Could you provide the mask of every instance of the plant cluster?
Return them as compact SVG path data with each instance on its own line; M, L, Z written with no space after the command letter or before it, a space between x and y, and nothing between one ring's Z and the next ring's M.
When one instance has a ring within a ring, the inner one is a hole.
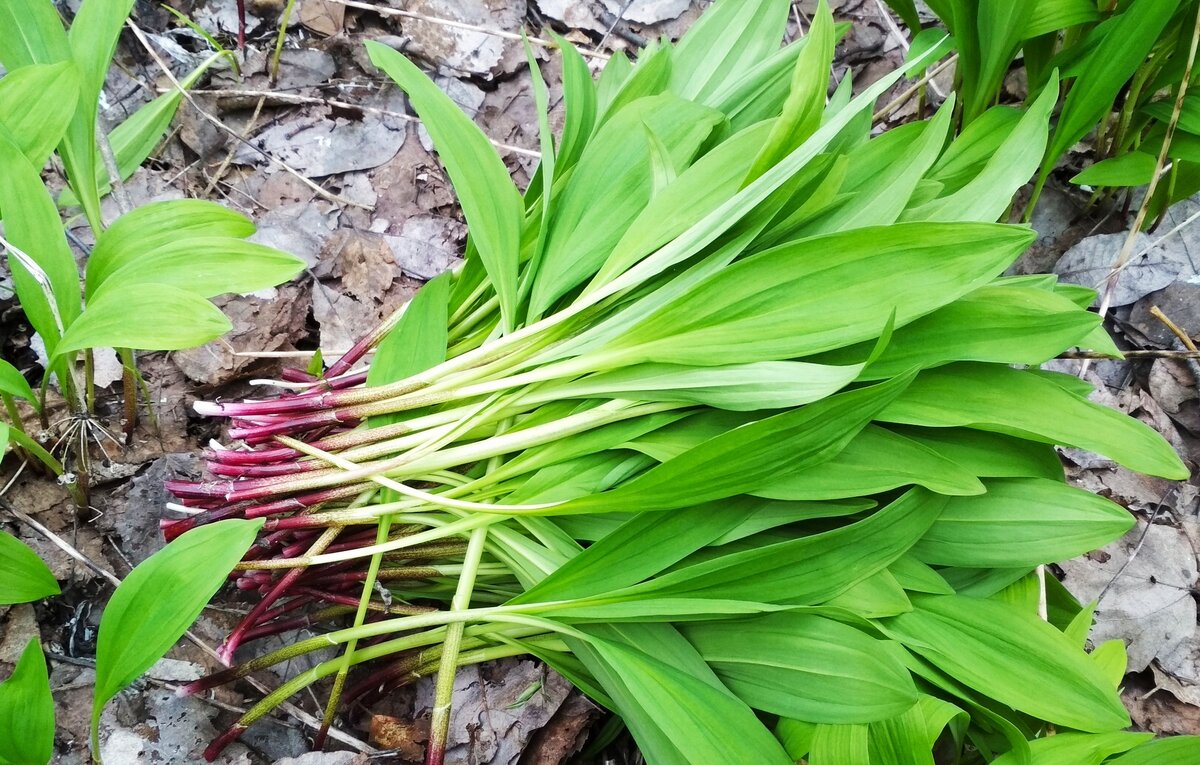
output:
M0 360L0 391L16 446L64 479L80 504L86 504L88 439L105 431L89 417L95 412L92 355L97 348L118 348L125 363L126 427L133 429L139 380L134 350L172 350L200 345L227 332L231 324L208 299L221 294L255 291L287 281L304 268L301 259L245 240L255 230L248 218L199 199L167 201L127 210L110 226L101 216L100 199L144 162L166 131L183 95L180 90L165 94L146 104L109 133L98 122L98 99L133 0L86 0L67 30L51 0L0 0L0 61L9 72L0 82L0 218L4 225L0 247L6 254L16 295L29 322L44 344L48 367L39 397L11 365ZM57 378L71 413L50 450L27 430L15 400L24 398L47 425L42 409L51 375ZM83 279L58 207L78 205L94 237ZM56 201L40 174L52 155L64 171L70 187ZM188 87L225 53L218 51L180 84ZM71 467L50 453L61 449L79 462ZM107 153L111 167L100 159Z
M542 164L522 195L479 129L404 56L369 42L370 59L403 87L434 140L470 226L465 265L427 284L401 313L317 378L293 371L275 399L197 404L200 413L231 418L233 446L208 451L211 479L169 483L188 517L162 524L169 539L219 524L253 524L259 539L236 569L237 586L262 597L221 648L227 660L253 640L316 624L327 630L190 685L192 693L319 650L335 652L258 703L208 749L209 758L288 697L328 677L327 726L342 706L437 673L428 763L442 762L456 667L524 653L544 660L625 722L650 763L909 763L955 762L1138 761L1200 753L1196 739L1149 743L1134 732L1117 693L1125 658L1119 642L1084 650L1091 614L1040 568L1115 540L1133 524L1122 507L1066 485L1053 445L1082 447L1149 474L1182 479L1188 472L1169 446L1144 424L1088 401L1089 384L1036 367L1073 346L1120 355L1088 307L1096 293L1043 277L1000 277L1034 238L1028 228L997 224L1016 190L1042 167L1059 83L1053 72L1025 112L952 137L954 98L933 117L870 137L872 105L904 72L894 73L852 98L848 81L825 100L836 29L824 5L805 39L780 49L787 2L718 2L677 45L654 43L633 62L616 54L595 83L581 57L561 40L566 118L560 136L550 133L546 91L530 55L541 118ZM376 345L368 371L351 368Z
M914 0L886 0L912 30L920 30L912 50L919 54L937 45L937 55L956 54L955 90L962 97L957 117L965 131L987 134L998 124L1017 120L1016 110L990 108L999 101L1006 78L1019 58L1031 101L1058 71L1062 81L1055 126L1038 172L1028 217L1044 184L1063 156L1085 137L1093 133L1093 163L1072 179L1072 183L1106 189L1146 186L1163 171L1168 175L1149 204L1149 226L1171 205L1200 191L1200 123L1196 118L1196 97L1187 98L1174 118L1175 102L1193 82L1198 3L1190 0L935 0L926 4L943 24L923 30Z

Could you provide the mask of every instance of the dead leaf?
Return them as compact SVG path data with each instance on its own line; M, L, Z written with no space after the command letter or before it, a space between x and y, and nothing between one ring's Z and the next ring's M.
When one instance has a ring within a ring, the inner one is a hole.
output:
M395 261L406 274L424 280L429 280L457 264L462 250L461 243L466 235L465 226L456 219L430 214L420 214L407 219L402 225L400 234L395 236L389 235L385 237L391 248Z
M1194 434L1200 434L1200 404L1197 400L1197 381L1188 365L1180 361L1168 359L1156 359L1152 365L1148 381L1151 395L1171 419Z
M377 714L370 717L370 742L382 749L397 750L399 757L406 760L417 761L422 760L428 735L428 722L411 721L387 715Z
M1112 305L1119 306L1131 304L1151 292L1162 289L1183 276L1196 274L1177 251L1166 245L1151 248L1143 254L1132 259L1120 274L1113 294ZM1065 282L1102 290L1126 237L1124 233L1097 235L1085 238L1065 253L1054 267L1054 272ZM1154 241L1145 234L1139 234L1134 246L1135 255L1148 247Z
M690 0L634 0L630 4L625 0L603 0L603 4L610 14L620 14L620 18L640 24L653 24L677 18L691 5Z
M403 19L401 28L427 59L437 64L460 72L488 77L515 70L525 58L519 42L482 32L413 19ZM473 25L515 33L519 32L526 15L526 0L413 0L406 4L406 9L429 17L453 20Z
M345 6L325 0L301 0L297 10L300 23L314 33L324 36L332 36L342 32L345 16Z
M1197 605L1190 592L1198 577L1196 555L1189 537L1180 529L1160 524L1148 526L1140 519L1137 526L1119 540L1093 554L1060 564L1065 574L1063 584L1084 603L1103 595L1097 607L1092 639L1096 644L1113 638L1126 640L1130 671L1142 671L1155 659L1169 656L1196 635Z

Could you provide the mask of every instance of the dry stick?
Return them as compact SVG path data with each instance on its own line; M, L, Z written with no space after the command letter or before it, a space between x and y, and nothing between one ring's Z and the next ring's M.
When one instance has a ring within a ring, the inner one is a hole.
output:
M1167 155L1178 122L1180 117L1200 42L1200 10L1198 8L1187 62L1176 96L1172 112L1156 162L1155 170L1144 197L1116 260L1112 264L1099 310L1099 316L1105 317L1110 306L1120 274L1132 259L1133 247L1145 219L1167 159ZM1087 372L1089 365L1085 360L1080 372L1081 377Z
M1158 358L1179 360L1200 359L1200 352L1188 350L1183 351L1175 350L1135 350L1121 352L1125 359L1158 359ZM1109 354L1092 351L1067 351L1055 357L1060 359L1087 360L1120 360Z
M874 0L881 16L886 23L889 29L889 33L897 39L899 44L907 54L910 49L911 45L896 22L890 11L882 0ZM931 79L929 83L930 88L939 98L944 99L947 95L941 91L936 82ZM909 30L914 33L920 30Z
M1174 334L1184 345L1191 354L1200 354L1200 351L1194 343L1189 335L1176 324L1156 305L1151 308L1150 312ZM1186 358L1194 358L1192 355Z
M181 85L169 68L153 48L145 34L133 20L129 19L126 24L138 39L141 44L182 97L195 109L200 116L223 132L254 151L280 169L294 176L321 197L336 204L370 210L368 206L350 200L328 191L281 160L245 139L236 131L198 105L190 92Z
M191 93L231 98L236 97L244 97L266 99L279 103L324 105L382 115L402 119L409 122L421 124L420 118L405 113L336 100L274 91L223 89L196 89ZM489 139L490 144L502 150L538 159L542 154L538 151L524 148Z
M213 192L221 181L236 156L236 147L231 147L229 151L204 189L201 196L207 196ZM256 127L266 100L265 96L259 96L254 111L241 135L243 140L247 140Z
M19 520L38 532L72 558L78 561L111 584L114 588L120 585L122 580L114 573L96 563L83 554L68 542L22 511L1 500L0 505ZM328 735L362 753L373 754L379 750L336 728L330 728ZM279 707L298 721L315 730L321 730L321 721L288 701ZM184 634L195 645L211 657L220 660L219 653L189 629ZM267 695L271 692L266 685L251 677L245 677L246 681L262 694Z
M933 78L940 74L957 61L959 54L954 54L941 64L930 70L920 79L873 115L872 122L878 122L897 108L905 103L920 91L921 86L932 82Z
M352 0L327 0L330 2L352 8L371 11L380 15L408 18L434 24L476 32L509 40L519 41L526 39L532 44L548 48L558 48L557 44L552 41L534 37L523 38L522 35L444 18L435 17L411 11L380 7ZM606 61L610 55L581 48L580 53L584 56Z

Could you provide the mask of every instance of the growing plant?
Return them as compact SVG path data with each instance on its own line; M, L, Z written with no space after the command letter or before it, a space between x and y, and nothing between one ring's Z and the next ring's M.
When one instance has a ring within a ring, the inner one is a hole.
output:
M1189 118L1178 121L1184 135L1175 140L1167 139L1176 94L1194 82L1193 66L1198 4L1189 0L1127 0L1097 3L1092 0L937 0L927 3L954 39L943 53L956 52L955 91L961 94L960 118L964 128L985 135L1017 118L1009 109L996 109L1005 79L1019 58L1031 99L1043 90L1056 68L1062 73L1061 105L1026 214L1027 221L1049 175L1069 149L1094 131L1093 163L1071 182L1096 187L1134 187L1148 185L1162 166L1156 161L1166 139L1169 177L1158 189L1145 224L1149 226L1167 207L1200 191L1200 173L1195 136L1199 129ZM912 0L887 0L915 33L922 28ZM941 31L925 30L926 35L937 38Z
M101 216L100 201L114 179L99 159L98 137L112 148L115 174L125 179L145 160L165 132L182 96L178 91L161 96L141 108L108 135L97 134L97 104L120 32L132 5L132 0L86 0L69 30L65 30L51 0L0 0L0 62L10 71L0 82L0 210L5 226L0 245L5 251L21 308L44 343L49 362L41 399L52 373L58 380L72 412L59 444L79 437L81 444L73 453L79 464L65 465L29 437L13 398L26 398L41 412L28 384L7 364L0 368L0 392L14 428L12 437L22 449L60 475L76 474L76 500L86 502L87 439L95 428L92 353L95 348L119 348L125 362L126 420L130 429L136 414L136 370L132 350L170 350L203 344L227 331L230 323L208 300L221 293L254 291L286 281L303 269L300 259L242 240L255 230L249 220L211 203L189 200L156 203L127 212L109 226ZM59 202L78 202L95 236L95 247L88 253L84 287L56 205L40 174L52 152L58 154L71 188ZM183 83L190 86L224 52L217 52Z
M616 54L595 83L580 55L561 40L566 117L561 135L550 134L545 88L531 59L542 134L542 164L523 196L478 128L404 56L371 42L370 58L405 90L434 140L470 227L464 266L425 285L408 307L314 380L294 371L278 399L197 405L202 413L230 417L236 447L209 451L211 479L169 483L189 518L163 523L168 538L227 518L262 520L260 538L238 566L237 586L263 596L222 647L227 660L246 642L318 624L329 630L191 684L194 693L310 652L340 652L282 684L210 746L209 758L288 697L328 677L327 726L341 706L437 673L427 762L442 762L456 667L499 657L534 654L623 719L650 763L932 763L935 744L953 762L1144 761L1169 749L1200 754L1196 738L1157 743L1133 732L1116 690L1125 666L1119 642L1084 650L1093 608L1081 606L1039 567L1115 540L1133 524L1123 508L1065 484L1054 444L1082 447L1149 474L1182 479L1188 472L1169 446L1143 423L1087 401L1088 384L1036 367L1071 346L1120 355L1087 306L1095 293L1044 277L998 277L1034 238L1028 228L996 224L1016 190L1043 164L1057 75L1005 131L949 138L954 99L932 118L870 137L872 104L903 72L890 75L852 99L848 82L825 104L835 27L823 4L807 38L780 49L789 4L780 0L721 0L675 45L654 43L633 62ZM352 368L373 345L379 349L367 372Z

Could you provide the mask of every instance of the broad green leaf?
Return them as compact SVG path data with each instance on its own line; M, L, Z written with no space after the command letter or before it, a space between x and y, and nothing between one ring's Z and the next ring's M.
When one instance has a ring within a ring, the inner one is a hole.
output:
M82 3L68 34L72 56L81 73L84 96L98 95L103 87L117 44L119 36L134 4L134 0L87 0Z
M87 263L86 272L87 295L92 296L112 273L126 266L136 266L141 258L165 246L184 240L221 237L242 239L255 232L254 224L243 215L206 200L183 199L148 203L122 216L100 234Z
M37 398L25 377L9 362L0 359L0 393L6 394L32 402L36 402Z
M1141 186L1149 183L1153 178L1157 162L1156 157L1139 151L1130 152L1092 164L1069 180L1072 184L1099 187L1118 187Z
M8 450L10 435L9 425L0 421L0 461Z
M816 500L869 495L911 485L923 486L933 492L950 495L981 494L985 489L972 473L928 447L878 426L868 425L831 460L816 466L789 472L752 491L757 496L790 500Z
M1059 482L1036 478L993 479L987 482L987 493L973 497L953 497L943 512L912 552L919 559L932 565L981 566L1019 568L1068 559L1101 547L1125 533L1135 520L1124 508L1104 498Z
M718 112L665 93L636 100L599 128L584 150L564 190L559 194L540 269L530 296L530 314L541 317L560 297L592 276L603 265L625 233L652 200L654 188L651 154L653 141L647 129L671 151L670 159L675 167L686 167L723 116Z
M372 62L386 73L405 91L432 138L456 192L469 228L471 244L483 263L497 295L506 323L511 326L516 320L517 272L523 204L504 164L478 126L460 110L458 106L409 60L395 50L370 40L366 45Z
M920 68L914 72L914 76L924 75L926 71L956 48L955 39L943 28L937 26L922 29L918 27L914 29L914 33L906 57L906 61L925 60Z
M1108 732L1131 724L1120 699L1086 655L1060 632L1034 615L1024 614L1003 603L959 596L913 596L914 611L879 621L887 633L930 662L977 691L1035 717L1085 732Z
M382 385L400 380L430 368L446 359L448 313L447 309L450 286L450 273L438 276L424 285L409 302L397 326L388 333L379 345L369 368L366 382L368 386Z
M899 134L898 130L889 131L851 156L849 177L844 190L853 192L853 196L803 229L804 234L811 235L841 231L868 226L882 226L892 224L900 217L922 178L941 154L951 122L955 104L953 93L930 121L921 124L920 134L902 151L887 151L888 136ZM855 164L871 153L872 148L881 144L884 151L877 153L877 162L858 169ZM855 188L856 175L862 178L862 183Z
M927 368L955 361L977 361L1038 365L1081 342L1102 322L1097 315L1082 309L1065 297L1043 289L1017 285L991 284L980 288L894 332L886 348L864 373L862 379L886 378L916 367ZM863 358L871 349L864 343L834 351L814 359L829 363L844 363L848 360Z
M907 591L934 594L955 594L953 590L940 573L918 560L909 553L897 559L888 569L902 587Z
M1125 675L1128 669L1128 656L1123 640L1110 640L1102 643L1094 648L1089 657L1109 681L1112 687L1119 690L1124 680Z
M609 93L601 101L597 125L597 131L615 117L621 114L632 104L644 98L665 94L672 69L672 59L673 49L656 41L651 41L639 54L637 61L628 75Z
M895 576L885 569L874 574L827 601L823 606L834 609L840 609L865 619L893 616L911 610L911 603Z
M791 761L776 741L746 705L727 693L716 689L712 685L638 649L608 640L593 639L581 656L612 698L646 757L658 765L688 765L705 762L721 763L748 762L765 765L790 765Z
M818 724L814 731L808 765L870 765L869 734L869 726L862 724L832 725L827 724Z
M944 506L945 498L914 488L881 510L858 522L835 530L720 556L710 560L679 568L650 581L621 591L623 597L671 596L763 601L804 605L824 602L888 566L904 553L925 532Z
M964 122L968 123L981 113L996 99L1006 74L1024 39L1035 9L1041 0L978 0L977 22L977 37L980 47L979 70L975 81L964 97Z
M43 271L53 292L53 307L39 281L9 252L7 259L18 297L24 311L34 328L42 337L51 356L55 355L61 327L68 327L81 312L78 270L65 236L57 210L40 178L39 169L31 165L20 149L0 132L0 209L4 212L5 238L22 251Z
M1064 477L1062 463L1054 449L1048 445L998 433L964 428L923 428L898 426L893 428L898 433L925 445L979 477L1005 478L1032 477L1060 480Z
M39 641L36 635L27 644L9 677L0 684L0 762L9 765L48 765L54 754L55 710L46 663Z
M537 585L510 602L517 603L562 600L587 597L630 586L658 573L702 547L711 543L761 510L768 503L743 497L662 512L637 514L573 558Z
M1190 473L1169 444L1157 433L1139 421L1114 410L1081 399L1043 375L995 364L959 363L921 372L916 381L878 416L883 421L932 427L970 427L1012 435L1045 443L1078 447L1099 453L1136 471L1173 479L1186 479Z
M13 71L32 64L53 64L67 60L71 55L66 33L52 0L0 0L0 61L8 70Z
M960 188L945 196L905 211L900 220L919 221L994 221L999 219L1009 207L1013 196L1037 170L1047 141L1049 116L1057 101L1059 89L1057 77L1052 77L1041 93L976 175Z
M588 291L615 278L637 262L688 229L737 193L752 158L752 152L765 138L771 125L764 123L743 130L727 139L681 172L674 182L651 199L624 232L593 279Z
M1099 20L1099 14L1096 3L1091 0L1038 0L1033 7L1022 37L1026 40L1060 30Z
M860 723L881 720L903 713L916 702L917 692L910 675L888 641L881 641L845 624L815 615L782 612L744 620L690 624L680 629L728 688L754 709L817 723Z
M905 712L885 720L869 723L869 746L872 763L891 763L895 765L934 765L933 746L941 728L931 738L928 734L928 728L933 727L927 720L925 706L916 702ZM932 699L926 696L922 699Z
M939 181L943 187L942 193L948 195L960 189L979 175L992 157L1021 121L1023 113L1015 108L1004 106L998 106L990 109L964 128L944 152L927 176L928 180Z
M173 350L199 346L220 336L231 329L232 325L220 310L204 298L168 285L143 285L134 290L110 289L88 303L87 311L71 327L57 346L56 353L61 354L91 348L129 348L143 350Z
M628 363L642 361L708 365L793 358L875 338L891 316L900 327L983 284L1015 259L1033 239L1033 233L1019 228L979 223L950 224L903 224L824 235L781 246L745 259L725 268L670 304L652 314L614 342L608 351Z
M784 157L793 151L819 128L825 107L829 83L828 74L833 55L835 36L833 17L825 0L820 0L807 35L805 45L796 59L790 91L784 104L782 114L773 122L769 136L760 149L744 183L751 182Z
M71 62L65 61L55 64L28 65L7 73L0 81L0 123L34 167L41 168L63 136L78 104L79 86L77 70Z
M273 287L290 280L306 267L302 259L267 246L228 237L189 237L179 239L138 255L136 259L109 274L103 285L89 295L89 307L113 294L125 297L135 292L156 290L161 286L168 286L205 298L231 293L244 294Z
M539 391L532 400L543 396L559 398L591 398L608 397L647 401L679 401L738 411L791 408L815 401L833 394L858 377L863 365L830 366L800 362L777 361L718 366L689 366L670 364L637 364L595 374Z
M565 117L561 136L557 148L556 162L560 171L565 172L576 164L593 130L596 118L596 85L586 62L576 48L562 37L554 36L562 58L562 83Z
M1143 744L1115 759L1110 761L1110 765L1191 765L1200 759L1200 736L1181 735L1161 739Z
M53 574L43 561L27 546L8 533L0 531L0 605L37 601L43 598L59 594L59 586Z
M1189 94L1185 96L1178 120L1177 129L1194 136L1200 134L1200 100L1193 94ZM1153 101L1145 106L1142 111L1164 124L1170 122L1174 109L1174 98L1162 100ZM1172 143L1182 140L1186 141L1186 137L1174 136ZM1161 148L1162 138L1158 135L1157 146ZM1158 151L1150 152L1156 156Z
M1134 0L1124 5L1122 11L1108 27L1107 33L1087 55L1062 108L1060 116L1041 168L1040 178L1046 177L1064 152L1087 134L1111 108L1117 96L1134 73L1143 63L1179 4L1179 0Z
M907 382L902 376L886 383L841 394L740 427L711 439L652 469L615 490L574 500L554 508L554 514L587 512L663 510L706 502L752 491L772 476L828 461L888 402L892 400Z
M735 80L778 48L786 29L789 4L775 0L718 0L686 33L675 48L670 90L685 98L704 103L726 83Z
M1155 734L1120 732L1093 734L1067 732L1044 737L1030 742L1032 765L1099 765L1111 756L1125 752L1145 744ZM1016 765L1018 759L1010 754L994 760L992 765ZM1121 762L1125 758L1119 758L1116 762ZM1155 760L1155 765L1163 760Z
M96 655L96 675L91 723L94 742L103 708L116 694L128 686L167 652L192 624L220 587L228 581L228 574L253 543L264 521L224 520L188 531L135 567L118 587L105 607L100 624Z

